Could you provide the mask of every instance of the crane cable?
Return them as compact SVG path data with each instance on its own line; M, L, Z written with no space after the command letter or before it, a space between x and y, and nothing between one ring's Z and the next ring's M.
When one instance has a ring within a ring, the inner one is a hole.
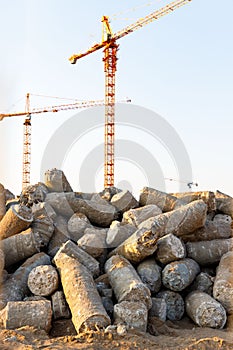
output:
M118 16L127 14L128 13L133 12L139 9L147 7L153 5L155 3L157 3L162 1L164 0L153 0L155 1L150 1L141 5L131 8L127 9L128 10L123 10L117 13L113 14L110 16L111 20L119 20ZM129 20L133 18L120 18L124 20Z

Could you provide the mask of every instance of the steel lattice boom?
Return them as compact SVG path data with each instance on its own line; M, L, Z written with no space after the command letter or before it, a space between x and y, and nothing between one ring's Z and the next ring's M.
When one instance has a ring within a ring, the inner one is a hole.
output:
M114 186L114 160L115 120L115 78L117 58L117 52L118 46L116 43L117 40L133 32L158 19L170 13L193 0L177 0L167 5L130 25L114 34L113 33L107 16L103 16L102 20L103 24L103 29L102 42L94 45L84 52L79 54L72 55L69 59L72 64L76 64L77 60L90 54L104 47L104 59L103 57L105 76L105 148L104 171L104 186L109 187Z
M25 189L30 183L31 154L31 115L36 114L40 114L52 112L56 112L75 109L80 109L84 108L102 106L105 104L104 100L98 100L82 101L74 103L57 105L47 107L30 109L30 104L29 93L26 96L26 104L25 111L21 112L8 113L4 114L0 114L0 121L8 117L25 116L23 132L23 159L22 182L22 189ZM130 102L130 100L126 101L121 102Z

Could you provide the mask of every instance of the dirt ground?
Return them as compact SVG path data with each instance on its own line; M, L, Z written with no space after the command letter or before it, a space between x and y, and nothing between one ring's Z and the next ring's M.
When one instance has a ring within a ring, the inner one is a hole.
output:
M138 349L149 350L165 349L178 350L192 350L196 349L200 350L225 349L233 349L233 335L232 322L228 322L227 328L223 330L217 330L206 328L195 327L189 320L186 319L177 323L167 322L164 324L156 326L156 333L159 335L153 336L148 333L142 333L130 330L125 336L119 336L116 332L110 333L99 332L76 335L72 322L69 320L62 320L54 322L54 324L49 335L42 331L27 327L23 327L16 330L0 330L0 349L15 349L19 350L40 349L56 349L61 350L65 349L69 350L78 349L82 350L86 349L91 350L117 350L121 349L128 350Z

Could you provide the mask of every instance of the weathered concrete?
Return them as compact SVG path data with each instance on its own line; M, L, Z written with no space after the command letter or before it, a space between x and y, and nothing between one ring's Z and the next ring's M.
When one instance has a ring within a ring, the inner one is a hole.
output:
M6 205L5 190L3 185L1 183L0 186L0 222L4 216L6 212Z
M146 332L147 326L148 312L146 307L144 303L139 301L137 302L124 301L122 302L114 305L114 324L123 323L140 331L145 332Z
M44 242L41 238L39 234L30 228L18 234L7 238L2 240L0 243L1 248L4 253L5 257L5 266L6 268L26 258L28 258L35 254L40 252L41 248L45 246Z
M198 291L194 291L187 296L185 300L186 311L188 315L198 326L202 327L219 328L223 328L226 322L226 312L223 306L213 298L209 295L203 292Z
M106 243L108 248L113 248L117 247L127 239L136 231L136 227L130 224L122 224L121 222L117 221L113 221L111 224L109 229L107 233L106 239Z
M72 208L74 212L79 212L85 214L93 225L95 225L103 227L109 227L112 221L116 219L117 214L116 209L113 205L109 204L106 205L100 204L94 201L89 200L85 200L80 198L75 197L70 203Z
M154 223L152 227L152 232L157 234L160 237L172 233L177 236L181 237L186 234L190 233L203 226L204 226L206 220L207 206L202 200L198 200L192 202L189 204L182 206L178 209L165 213L156 216Z
M159 238L157 234L153 234L151 230L148 230L144 228L140 228L134 233L126 240L111 252L108 256L112 256L118 254L123 256L127 259L134 263L138 263L144 260L148 256L152 255L156 251L157 247L157 242L158 238Z
M195 242L190 242L186 243L187 256L193 259L203 266L219 262L222 256L229 251L233 249L233 238L228 238L230 239L218 239L209 241Z
M114 305L112 300L113 299L107 296L103 296L101 297L102 303L107 313L111 320L113 319L113 315Z
M52 220L56 220L55 219L57 215L53 208L48 203L42 202L41 203L33 204L32 208L33 218L38 217L42 215L47 216Z
M62 245L64 243L70 240L70 233L68 232L67 223L67 219L59 215L55 218L54 223L54 232L50 241L48 245L48 254L52 257L56 256L55 255Z
M0 239L3 239L11 236L21 232L29 227L32 222L33 218L31 209L25 206L18 205L14 205L7 211L5 215L0 222Z
M66 300L70 308L72 315L72 321L77 332L100 329L108 326L111 322L104 308L91 274L87 268L81 264L75 259L70 257L64 253L60 253L54 257L54 260L59 272Z
M222 256L218 267L216 277L214 282L213 293L214 298L220 302L224 307L226 310L228 314L233 314L233 251L230 251Z
M42 244L45 248L49 242L53 234L54 230L54 225L52 219L48 216L43 214L39 216L37 215L35 216L33 221L31 225L32 228L35 233L38 233L41 239Z
M46 186L43 183L39 182L38 184L32 185L27 186L21 193L20 196L20 202L22 205L33 206L33 204L38 204L36 203L44 202L46 196L48 192L48 190Z
M224 214L231 216L232 220L233 218L233 199L232 197L221 192L220 191L216 191L215 195L216 197L216 202L217 210Z
M71 316L71 314L67 303L63 291L56 291L51 297L52 307L53 313L53 317L55 320L63 318L70 318Z
M141 192L139 202L141 206L145 206L150 204L154 204L158 206L163 212L168 212L178 208L182 205L182 202L178 199L176 197L164 192L148 187L144 187Z
M155 317L160 320L164 322L166 321L167 307L165 299L155 297L157 298L152 298L152 306L148 313L148 319L151 324L151 319Z
M205 225L201 228L200 228L189 234L185 235L182 236L183 241L186 242L190 242L207 241L217 239L221 239L228 238L232 237L232 233L231 222L226 219L231 217L229 216L225 216L221 221L221 217L224 217L224 215L216 215L217 218L212 221L208 220L206 220Z
M105 270L108 275L109 281L112 287L118 302L119 303L123 301L130 301L134 302L141 301L150 309L151 305L151 301L150 292L149 288L142 282L139 276L134 268L130 263L130 262L123 257L119 255L115 255L106 261L105 266Z
M165 287L173 291L181 291L183 290L191 284L197 275L200 271L200 268L196 261L191 259L186 258L181 260L172 262L170 264L166 265L162 272L162 282Z
M138 202L134 197L129 191L125 190L126 191L122 191L116 194L111 198L111 202L112 204L117 210L118 211L122 213L129 210L129 209L138 207Z
M60 253L64 253L73 258L77 259L79 263L83 264L91 273L94 277L95 277L99 276L100 270L99 266L99 262L90 255L80 248L74 243L69 240L61 246L57 253L58 257Z
M153 258L148 258L141 262L137 267L137 272L139 275L143 283L149 288L152 293L158 292L160 290L161 284L161 268L156 262L154 258L152 257Z
M21 301L29 294L29 290L27 284L29 274L34 267L47 264L47 266L51 264L49 256L44 253L38 253L29 258L8 278L2 286L0 292L0 310L4 308L9 301Z
M73 215L76 210L73 209L72 205L75 200L75 193L73 192L60 193L56 192L51 192L53 193L49 193L46 195L45 202L47 203L54 209L56 213L66 217L69 218Z
M49 296L54 293L57 289L59 284L59 279L58 274L56 270L53 266L49 265L41 265L32 269L30 273L29 274L27 283L30 290L34 295L41 296Z
M90 222L86 215L76 212L71 217L68 222L68 230L70 234L71 239L76 242L77 240L81 238L84 234L85 229L92 226L90 223Z
M157 249L155 253L155 259L164 264L167 264L173 261L179 260L185 258L186 254L186 248L184 243L176 236L172 234L169 234L159 239L157 243Z
M216 209L216 203L215 196L214 192L208 191L200 191L196 192L186 192L176 193L172 193L172 195L176 197L184 203L182 204L187 204L192 202L193 201L198 200L202 200L206 203L208 208L208 212L215 211Z
M151 230L153 225L156 218L157 217L152 217L148 219L139 224L138 229L145 228L149 230Z
M157 294L156 296L165 300L167 306L167 310L166 315L167 319L171 320L172 321L177 321L182 319L185 310L184 301L182 297L179 293L167 290L166 291L162 291Z
M0 323L4 328L9 329L16 329L25 326L34 327L38 329L42 329L48 332L50 331L52 322L52 315L51 302L48 300L40 300L38 301L19 301L13 302L15 301L8 302L5 308L0 311Z
M122 192L122 190L117 188L113 186L111 187L104 188L104 190L100 192L99 193L102 198L108 201L111 201L112 197L116 194L120 192Z
M87 253L93 257L96 258L100 257L105 251L107 246L106 245L106 237L107 233L105 229L97 229L93 228L88 228L86 229L84 234L77 242L78 246L84 250Z
M44 175L44 182L46 186L49 190L51 192L72 192L72 189L63 171L55 168L52 169L47 171L46 171Z
M1 278L5 265L5 255L2 249L0 249L0 283L2 282L2 278Z
M123 223L127 223L133 225L137 227L143 222L148 219L152 217L154 217L162 213L162 211L158 206L154 204L150 204L143 207L127 210L129 211L124 212L122 221Z
M205 272L200 272L202 273L198 274L192 284L188 287L189 292L197 290L204 292L210 295L212 295L213 291L214 278L209 275L209 274Z

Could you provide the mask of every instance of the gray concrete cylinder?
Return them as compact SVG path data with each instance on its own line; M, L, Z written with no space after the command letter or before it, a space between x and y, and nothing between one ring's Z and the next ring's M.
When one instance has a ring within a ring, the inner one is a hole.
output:
M4 216L6 212L6 205L5 190L3 185L1 183L0 186L0 222Z
M69 240L65 243L64 243L58 251L57 254L64 253L71 257L72 257L78 260L78 262L82 264L90 271L94 278L98 276L99 276L100 272L99 262L90 255L80 248L74 243Z
M29 274L27 283L30 290L34 295L39 296L49 296L57 290L59 282L59 279L58 274L56 270L53 266L49 265L41 265L32 269L32 270Z
M53 315L53 317L55 320L63 318L70 318L71 316L71 314L67 303L63 291L57 291L51 296Z
M148 219L152 217L154 217L162 213L162 211L158 206L154 204L150 204L139 208L133 209L131 209L127 211L123 214L123 218L122 222L125 223L127 223L133 225L137 227L143 222Z
M139 275L143 283L149 288L152 293L158 292L160 290L161 284L161 268L156 262L154 258L147 258L137 266L137 272Z
M126 240L110 253L109 256L112 256L118 254L123 256L130 261L134 263L138 263L142 261L147 257L151 255L156 251L157 247L157 242L158 238L159 238L157 234L153 234L152 231L145 228L141 228L135 232Z
M176 193L172 193L172 195L176 197L184 203L182 204L187 204L192 202L193 201L198 200L202 200L206 203L208 208L208 212L210 212L216 210L216 203L215 196L214 192L208 191L200 191L196 192L186 192Z
M51 302L47 300L40 300L38 301L21 301L13 302L15 301L8 302L6 307L0 311L0 323L4 328L9 329L15 329L26 326L33 327L44 330L48 333L51 328L52 316Z
M178 209L156 216L154 223L152 227L152 232L155 233L161 237L171 233L179 237L181 237L186 234L188 234L203 226L204 226L206 220L207 206L202 200L198 200L186 205L182 206Z
M232 233L231 222L229 221L224 221L219 219L217 220L218 219L211 221L206 219L206 223L203 227L196 230L190 234L189 234L182 236L183 241L186 242L190 242L207 241L217 239L221 239L228 238L232 237ZM224 215L220 215L220 216L224 217ZM230 218L230 215L226 217Z
M63 171L55 168L52 169L47 171L46 171L44 175L44 182L46 186L49 190L51 192L72 192L72 189Z
M70 257L64 253L60 253L53 257L61 278L61 281L66 299L72 314L72 321L77 332L81 332L91 330L96 330L107 327L111 322L104 308L100 297L97 290L92 276L86 267L81 264L75 259Z
M72 215L68 222L68 230L70 234L71 239L74 241L78 241L84 234L85 229L92 226L90 223L90 222L86 215L77 212Z
M179 261L176 261L166 265L162 272L162 282L165 287L173 291L181 291L183 290L191 284L197 275L200 271L200 268L196 261L186 258Z
M156 260L157 260L163 264L167 264L173 261L174 261L185 258L186 254L186 248L184 242L176 236L172 234L169 234L159 239L157 243L157 249L155 253L155 256Z
M204 292L210 295L212 295L213 290L214 278L209 275L208 273L202 272L199 274L198 274L193 282L188 288L188 290L189 292L197 290Z
M149 322L152 323L152 319L155 318L160 320L163 322L165 322L166 321L167 307L165 299L155 297L157 298L152 298L152 306L148 313Z
M70 218L74 213L75 212L72 207L72 204L75 199L75 194L74 192L70 192L62 193L53 192L47 194L45 199L45 203L47 203L55 210L56 214L59 214L65 217Z
M5 267L5 255L2 249L0 249L0 284L2 281L2 277L1 277L3 273L3 271Z
M21 301L29 294L29 290L27 284L28 276L32 269L37 266L46 264L49 265L51 264L49 256L44 253L38 253L29 258L8 278L2 286L0 292L0 310L4 308L8 301Z
M147 327L148 311L144 303L139 301L135 302L124 301L122 302L114 305L114 323L116 324L120 323L124 323L133 328L143 332L146 332Z
M88 228L86 229L84 234L77 242L78 246L91 256L95 258L98 258L105 253L106 249L106 239L107 231L104 229L97 229L93 227L94 228Z
M224 214L229 215L230 215L233 220L233 198L230 196L223 193L219 191L216 191L215 195L216 197L216 202L217 210L218 210Z
M216 277L214 282L213 293L214 298L220 302L224 307L226 310L228 314L233 314L233 251L230 251L222 256L217 271Z
M139 202L141 206L149 205L150 204L154 204L158 206L163 212L168 212L177 208L181 205L182 205L182 202L178 199L176 197L164 192L148 187L144 187L141 192Z
M72 201L71 205L74 212L79 212L85 214L93 225L94 225L102 227L109 227L112 221L116 219L117 213L117 211L115 207L107 202L105 203L107 204L101 204L91 200L85 200L81 198L75 197Z
M9 210L8 210L3 218L0 222L0 238L3 239L11 236L21 232L29 227L32 222L33 218L32 214L31 209L25 206L17 205L13 205L15 206L11 206Z
M35 232L30 228L18 234L7 238L2 240L0 243L1 248L5 255L5 264L6 268L26 258L28 258L37 253L40 252L41 247L44 247L44 244L39 234Z
M132 208L134 208L138 207L138 203L137 201L132 194L127 190L123 191L122 191L116 194L111 198L111 202L113 206L118 210L116 211L122 212L122 213Z
M184 301L182 297L179 293L166 290L168 291L162 291L157 294L156 297L164 299L166 303L166 315L167 319L171 320L172 321L176 321L181 320L184 314L185 310Z
M228 238L230 239L220 239L208 241L196 242L190 242L186 243L187 256L190 258L194 259L196 261L201 265L207 265L219 262L222 256L229 251L233 249L233 238Z
M203 292L197 291L193 291L185 298L186 311L188 315L198 326L203 327L218 328L222 329L226 322L227 317L226 316L226 312L223 306L213 298L209 295Z
M127 239L136 231L136 227L130 224L122 224L121 222L117 221L114 220L111 224L109 229L107 233L106 239L106 243L108 248L113 248L117 247Z
M130 262L123 257L119 255L115 255L106 261L105 266L105 270L108 275L110 283L112 287L118 302L125 301L131 301L136 302L141 301L150 309L151 305L151 301L150 292L149 288L142 282L139 276L134 268L130 263Z

